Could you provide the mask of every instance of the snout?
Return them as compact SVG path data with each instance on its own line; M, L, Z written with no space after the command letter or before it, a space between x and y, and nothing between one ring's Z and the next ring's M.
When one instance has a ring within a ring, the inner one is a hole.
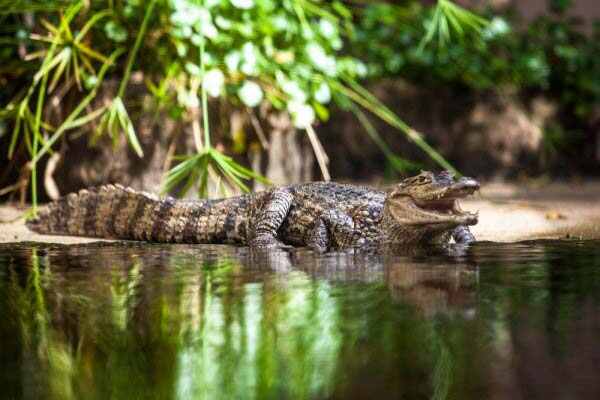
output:
M452 185L452 190L457 192L461 192L465 194L471 194L480 189L480 185L478 181L472 178L468 177L461 177L457 182Z

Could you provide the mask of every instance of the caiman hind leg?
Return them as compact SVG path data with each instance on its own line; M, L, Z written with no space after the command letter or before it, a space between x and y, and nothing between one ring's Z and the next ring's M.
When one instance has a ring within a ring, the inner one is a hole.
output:
M314 226L310 231L307 236L305 241L305 245L317 253L324 253L329 249L331 241L329 233L323 218L318 218Z
M289 191L278 189L264 194L262 199L257 199L257 203L251 213L248 226L248 244L252 247L286 247L277 237L277 233L288 214L293 200L293 196Z
M319 253L323 253L330 249L334 248L340 250L355 246L356 236L353 219L348 215L342 212L332 210L325 213L318 219L306 238L306 245L314 251Z

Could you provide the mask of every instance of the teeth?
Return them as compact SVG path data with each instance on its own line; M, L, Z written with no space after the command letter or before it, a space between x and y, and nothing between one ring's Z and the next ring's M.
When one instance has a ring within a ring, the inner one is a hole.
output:
M458 202L459 201L455 201L454 203L453 210L458 213L462 213L463 211Z

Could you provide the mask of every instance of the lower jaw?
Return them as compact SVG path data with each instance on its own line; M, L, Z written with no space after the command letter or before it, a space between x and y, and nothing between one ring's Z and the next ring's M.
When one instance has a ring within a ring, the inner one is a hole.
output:
M412 228L405 226L397 228L385 233L383 242L386 246L397 247L406 247L436 244L445 244L449 243L452 231L455 227L461 225L457 223L448 225L444 224L435 225L433 224L423 228Z

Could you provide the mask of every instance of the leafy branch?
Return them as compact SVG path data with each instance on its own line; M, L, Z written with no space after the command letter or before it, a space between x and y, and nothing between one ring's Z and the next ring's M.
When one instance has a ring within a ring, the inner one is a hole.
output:
M168 192L175 190L185 179L185 183L179 194L185 195L196 183L198 187L198 193L200 197L208 197L209 176L215 181L220 182L220 177L224 177L230 186L237 187L247 192L250 190L243 181L254 179L268 185L268 180L257 173L240 165L231 158L222 154L211 145L206 82L205 49L205 38L202 37L199 44L199 62L202 79L201 92L201 103L204 139L202 144L198 135L194 135L197 154L186 157L179 157L182 161L168 172L163 191ZM222 192L226 190L222 188Z
M439 0L434 10L432 19L429 23L426 33L419 47L421 49L430 42L437 36L438 40L438 44L440 47L450 42L452 33L456 34L460 40L469 32L480 34L482 29L486 27L489 23L486 19L481 17L466 9L459 6L448 0Z

